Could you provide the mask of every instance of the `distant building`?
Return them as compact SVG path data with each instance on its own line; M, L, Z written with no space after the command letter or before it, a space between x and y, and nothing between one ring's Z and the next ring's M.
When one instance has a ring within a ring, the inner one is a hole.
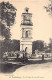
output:
M20 51L24 51L23 50L27 52L28 54L32 54L32 27L33 25L31 20L32 14L28 12L29 10L29 8L25 8L25 13L22 13L22 17L21 28L21 34L20 47Z

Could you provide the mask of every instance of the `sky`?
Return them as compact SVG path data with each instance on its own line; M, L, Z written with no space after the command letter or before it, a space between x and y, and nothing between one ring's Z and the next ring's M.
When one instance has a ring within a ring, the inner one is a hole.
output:
M21 28L20 25L22 20L22 17L21 16L24 11L25 7L28 7L29 8L29 13L32 13L32 22L33 22L33 26L32 26L33 27L33 32L32 32L33 35L32 36L33 36L33 41L35 41L35 40L42 40L45 41L47 43L49 42L49 38L52 38L52 17L49 14L48 12L46 12L46 9L44 8L44 6L47 6L50 2L49 0L9 0L10 3L13 4L13 5L17 9L17 12L16 12L16 20L15 20L15 24L13 26L11 26L10 30L11 29L10 32L11 32L11 39L17 39L17 40L20 40L21 37ZM6 0L3 1L6 1ZM2 0L1 0L2 1ZM8 0L7 0L8 1Z

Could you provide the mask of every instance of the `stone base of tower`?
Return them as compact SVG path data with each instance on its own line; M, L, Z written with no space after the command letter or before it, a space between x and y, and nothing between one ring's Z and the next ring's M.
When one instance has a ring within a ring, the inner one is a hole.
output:
M20 51L22 51L24 50L25 52L25 49L28 54L32 54L32 42L30 41L31 42L26 41L28 42L21 41L20 44Z

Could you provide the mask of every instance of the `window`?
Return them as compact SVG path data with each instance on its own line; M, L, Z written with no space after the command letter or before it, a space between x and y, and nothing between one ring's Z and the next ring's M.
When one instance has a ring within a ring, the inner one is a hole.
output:
M28 38L28 31L26 31L26 38Z

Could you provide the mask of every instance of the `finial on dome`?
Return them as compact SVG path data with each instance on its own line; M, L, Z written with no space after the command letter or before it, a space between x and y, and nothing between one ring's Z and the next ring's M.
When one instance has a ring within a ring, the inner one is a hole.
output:
M25 10L28 14L28 12L29 8L26 7Z

